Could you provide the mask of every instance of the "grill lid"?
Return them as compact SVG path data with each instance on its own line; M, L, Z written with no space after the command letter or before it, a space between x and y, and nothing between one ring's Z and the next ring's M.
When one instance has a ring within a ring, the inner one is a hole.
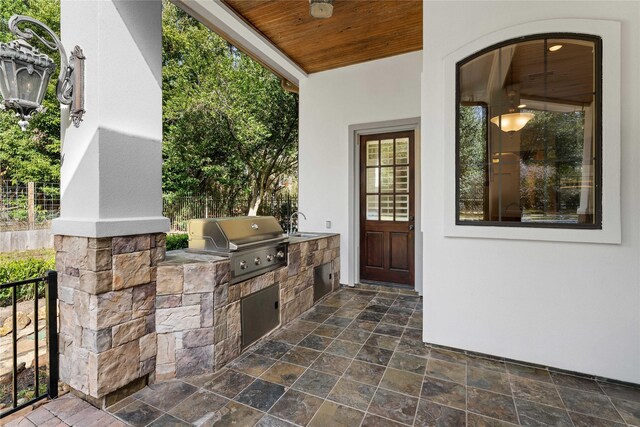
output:
M188 222L189 249L222 252L232 252L270 243L279 243L288 239L277 220L272 216L246 216L243 217L209 218L203 219L193 219Z

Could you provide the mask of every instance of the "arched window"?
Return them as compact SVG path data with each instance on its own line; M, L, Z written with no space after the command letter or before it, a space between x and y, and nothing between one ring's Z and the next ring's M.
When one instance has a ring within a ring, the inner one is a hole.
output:
M601 109L602 43L600 38L591 35L557 33L536 35L506 41L483 50L457 63L456 144L456 224L463 225L578 228L600 229L602 224L601 187Z

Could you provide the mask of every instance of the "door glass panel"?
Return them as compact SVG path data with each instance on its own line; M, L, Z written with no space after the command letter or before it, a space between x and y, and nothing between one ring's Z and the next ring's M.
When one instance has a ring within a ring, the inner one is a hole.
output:
M379 168L367 168L367 174L366 193L377 193L379 189L379 178L378 174Z
M395 217L396 221L408 221L409 217L409 200L408 195L397 195L395 199L396 201L396 206L395 211L396 215Z
M380 219L384 221L393 221L394 217L394 206L393 195L381 195L381 206L380 213L381 217Z
M380 168L381 174L381 193L392 193L394 185L394 175L393 177L394 167L384 167Z
M396 141L396 164L409 164L409 138L397 138Z
M380 196L374 195L366 195L367 215L367 220L379 220L379 210L378 197Z
M392 165L394 162L394 142L392 138L387 140L381 140L381 165Z
M409 169L406 165L401 167L396 167L396 177L395 175L396 192L409 192Z
M368 166L377 166L378 162L379 154L378 156L379 146L377 139L376 141L367 141L366 146L366 151L367 155L366 164Z

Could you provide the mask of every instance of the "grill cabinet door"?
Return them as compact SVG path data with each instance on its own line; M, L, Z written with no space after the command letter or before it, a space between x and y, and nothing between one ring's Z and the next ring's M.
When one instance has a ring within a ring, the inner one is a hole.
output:
M332 262L329 262L314 268L314 282L313 287L314 299L314 303L327 294L332 290L333 280L331 270Z
M242 337L242 348L245 348L278 326L280 322L279 297L279 285L276 284L248 296L241 300Z

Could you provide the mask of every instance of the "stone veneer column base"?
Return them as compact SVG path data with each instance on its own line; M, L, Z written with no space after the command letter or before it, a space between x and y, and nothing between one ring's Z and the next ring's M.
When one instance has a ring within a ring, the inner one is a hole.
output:
M118 389L104 396L97 398L91 396L83 393L75 389L71 389L71 393L98 408L104 410L147 386L149 383L149 375L145 375Z
M96 238L56 235L54 241L56 252L56 268L58 272L60 365L60 378L72 388L76 394L96 406L103 408L144 387L148 381L154 381L157 348L155 327L156 265L165 258L165 235L160 233L118 237Z

